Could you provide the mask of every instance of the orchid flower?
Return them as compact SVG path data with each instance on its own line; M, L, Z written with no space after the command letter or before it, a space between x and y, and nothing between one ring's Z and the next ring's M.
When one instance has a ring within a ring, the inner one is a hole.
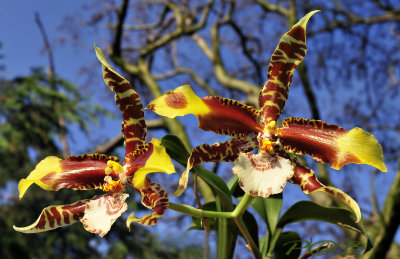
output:
M216 143L212 145L204 144L194 148L188 160L187 167L181 177L178 190L173 194L179 196L186 189L189 170L194 166L204 162L233 161L233 173L238 176L241 188L250 195L265 197L282 192L287 181L299 186L303 192L307 194L318 191L322 191L347 204L355 213L358 221L361 216L358 204L349 196L337 188L326 186L318 181L313 170L304 165L295 156L299 154L307 154L319 162L330 163L331 167L338 170L344 165L350 163L361 163L371 165L382 171L388 171L383 161L383 152L380 145L373 135L357 127L348 131L338 126L325 123L319 120L314 120L290 117L283 120L282 126L278 127L280 116L288 97L288 93L295 69L304 58L307 50L306 41L306 25L311 16L318 11L313 11L306 15L286 33L282 37L271 58L267 74L268 80L263 86L259 96L259 111L255 108L230 99L212 96L201 98L195 95L188 84L168 92L151 102L146 108L152 110L160 115L172 118L192 113L199 119L199 128L219 134L234 137L222 143ZM250 152L256 148L260 149L257 154Z
M104 81L115 94L115 101L123 116L122 129L125 145L125 158L123 166L119 165L117 157L100 154L93 154L77 156L69 156L63 160L53 156L48 157L41 161L26 179L20 180L18 187L20 200L33 182L45 190L57 191L63 188L69 188L75 190L103 189L105 194L66 205L49 206L43 210L36 222L26 227L13 227L16 231L27 233L41 232L72 224L79 221L83 223L84 228L88 231L103 236L110 230L111 226L120 215L127 210L126 198L130 195L125 193L127 185L132 185L142 196L142 203L154 212L141 218L136 218L132 213L127 219L128 228L133 221L145 225L154 225L165 212L169 204L169 200L166 192L159 184L151 182L146 176L150 172L158 172L173 173L175 170L168 154L158 139L152 139L151 143L146 143L147 128L144 118L144 110L139 96L132 88L127 80L110 67L100 49L95 47L97 57L102 64L102 70Z

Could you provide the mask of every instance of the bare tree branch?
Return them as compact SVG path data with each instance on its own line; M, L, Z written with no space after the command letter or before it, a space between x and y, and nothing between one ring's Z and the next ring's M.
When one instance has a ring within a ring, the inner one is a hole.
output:
M55 66L52 48L48 39L47 34L43 25L40 18L39 13L35 13L35 21L40 31L43 40L45 45L45 49L48 55L49 63L49 69L48 74L49 72L50 87L54 90L58 89L57 88L56 81ZM64 118L60 115L58 118L58 124L61 130L59 136L60 134L60 138L63 148L63 157L65 157L69 155L69 147L68 142L66 136L66 130ZM54 100L54 105L57 106L57 104Z
M368 258L372 259L376 259L385 258L393 241L395 235L400 225L400 160L399 165L396 176L390 190L386 198L381 214L385 223L382 227L378 227L377 235L375 241L374 249L369 253Z

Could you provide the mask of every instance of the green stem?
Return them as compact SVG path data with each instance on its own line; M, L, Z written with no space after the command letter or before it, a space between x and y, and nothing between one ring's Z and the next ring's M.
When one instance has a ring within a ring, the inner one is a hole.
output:
M256 258L262 258L261 254L258 249L257 245L251 237L242 219L242 215L251 203L254 197L246 193L245 194L232 212L225 212L211 211L199 209L185 204L177 204L170 202L169 204L169 208L175 211L192 216L200 218L207 217L213 217L222 219L226 219L233 218L239 229L243 235L251 250L255 257ZM226 222L221 221L222 225L226 228Z
M218 238L217 239L217 258L225 259L229 259L229 254L233 254L232 250L229 243L230 243L228 224L228 219L226 218L219 217L217 227L218 225L217 234ZM216 208L220 213L223 209L219 195L216 198Z
M252 201L254 197L247 193L244 194L244 195L237 205L232 213L234 218L236 218L239 216L241 216L248 207Z
M169 205L169 209L171 209L178 212L200 218L205 217L231 218L236 218L242 214L247 208L250 204L252 200L253 197L246 193L232 212L222 212L203 210L184 204L178 204L170 202Z
M277 241L282 231L282 228L280 227L278 227L271 238L271 240L269 245L267 254L267 258L272 258L272 252L273 252Z
M239 229L249 246L248 248L253 254L256 259L261 259L262 257L257 245L251 237L246 226L245 225L241 216L240 216L236 218L235 217L235 222Z
M233 212L221 212L213 211L203 210L184 204L177 204L170 202L169 205L169 209L188 215L200 218L204 217L208 217L229 218L233 218L232 213Z

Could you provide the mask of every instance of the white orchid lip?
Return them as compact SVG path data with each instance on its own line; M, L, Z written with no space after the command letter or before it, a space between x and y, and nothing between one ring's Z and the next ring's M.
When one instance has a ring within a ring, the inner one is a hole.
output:
M107 234L110 229L112 225L121 214L127 210L127 204L125 201L129 196L129 194L121 193L109 193L99 197L88 202L85 209L83 218L80 220L83 224L85 229L89 232L98 234L102 237Z
M294 166L290 160L267 152L261 152L257 154L249 153L241 153L235 161L232 169L234 174L239 177L239 185L245 192L253 196L260 196L265 198L273 194L281 193L286 185L287 180L293 177L294 171Z

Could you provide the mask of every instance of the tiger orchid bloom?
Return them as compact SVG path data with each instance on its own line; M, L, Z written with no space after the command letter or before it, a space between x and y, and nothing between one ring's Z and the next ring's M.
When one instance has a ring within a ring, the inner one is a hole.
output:
M142 203L154 212L141 218L136 218L132 213L127 220L128 228L133 221L145 225L154 225L165 212L169 204L168 194L159 184L151 182L146 176L150 172L158 172L173 173L175 169L165 149L161 144L160 140L153 139L150 143L146 143L147 128L144 117L144 110L139 96L132 88L129 82L110 67L100 49L95 47L97 57L102 64L102 70L104 81L115 94L115 100L123 116L122 128L125 144L125 157L123 166L119 164L118 158L101 154L93 154L77 156L69 156L63 160L53 156L48 157L41 161L26 179L20 180L18 187L20 200L33 182L45 190L57 191L63 188L69 188L75 190L103 189L105 194L66 205L49 206L43 210L36 222L26 227L13 227L16 231L27 233L41 232L72 224L79 221L83 223L84 228L88 231L103 236L110 230L111 226L120 215L128 209L125 201L129 195L125 193L128 184L136 189L142 196Z
M380 145L373 135L357 127L348 131L338 126L325 123L319 120L313 120L298 118L287 118L283 120L281 127L277 127L280 116L288 97L288 93L295 69L304 58L307 50L306 41L306 25L311 16L318 11L314 11L309 13L293 26L290 31L283 35L271 58L267 74L268 80L264 85L259 96L259 110L234 100L211 96L201 98L195 95L188 85L181 86L174 90L168 91L162 96L151 102L146 108L152 110L160 115L172 118L192 113L199 119L199 128L219 134L228 135L234 138L221 143L216 143L212 145L204 144L194 148L188 160L187 167L181 177L178 189L174 195L179 196L186 189L189 170L194 166L204 162L233 161L233 173L238 176L241 188L250 195L265 197L282 192L287 181L299 186L305 194L322 191L347 204L354 212L358 221L361 215L359 206L352 198L337 188L326 186L318 181L313 170L305 166L296 158L296 154L307 154L317 161L330 164L332 168L339 169L347 163L361 163L373 166L382 171L388 171L383 161L383 152ZM258 148L258 154L250 152Z

